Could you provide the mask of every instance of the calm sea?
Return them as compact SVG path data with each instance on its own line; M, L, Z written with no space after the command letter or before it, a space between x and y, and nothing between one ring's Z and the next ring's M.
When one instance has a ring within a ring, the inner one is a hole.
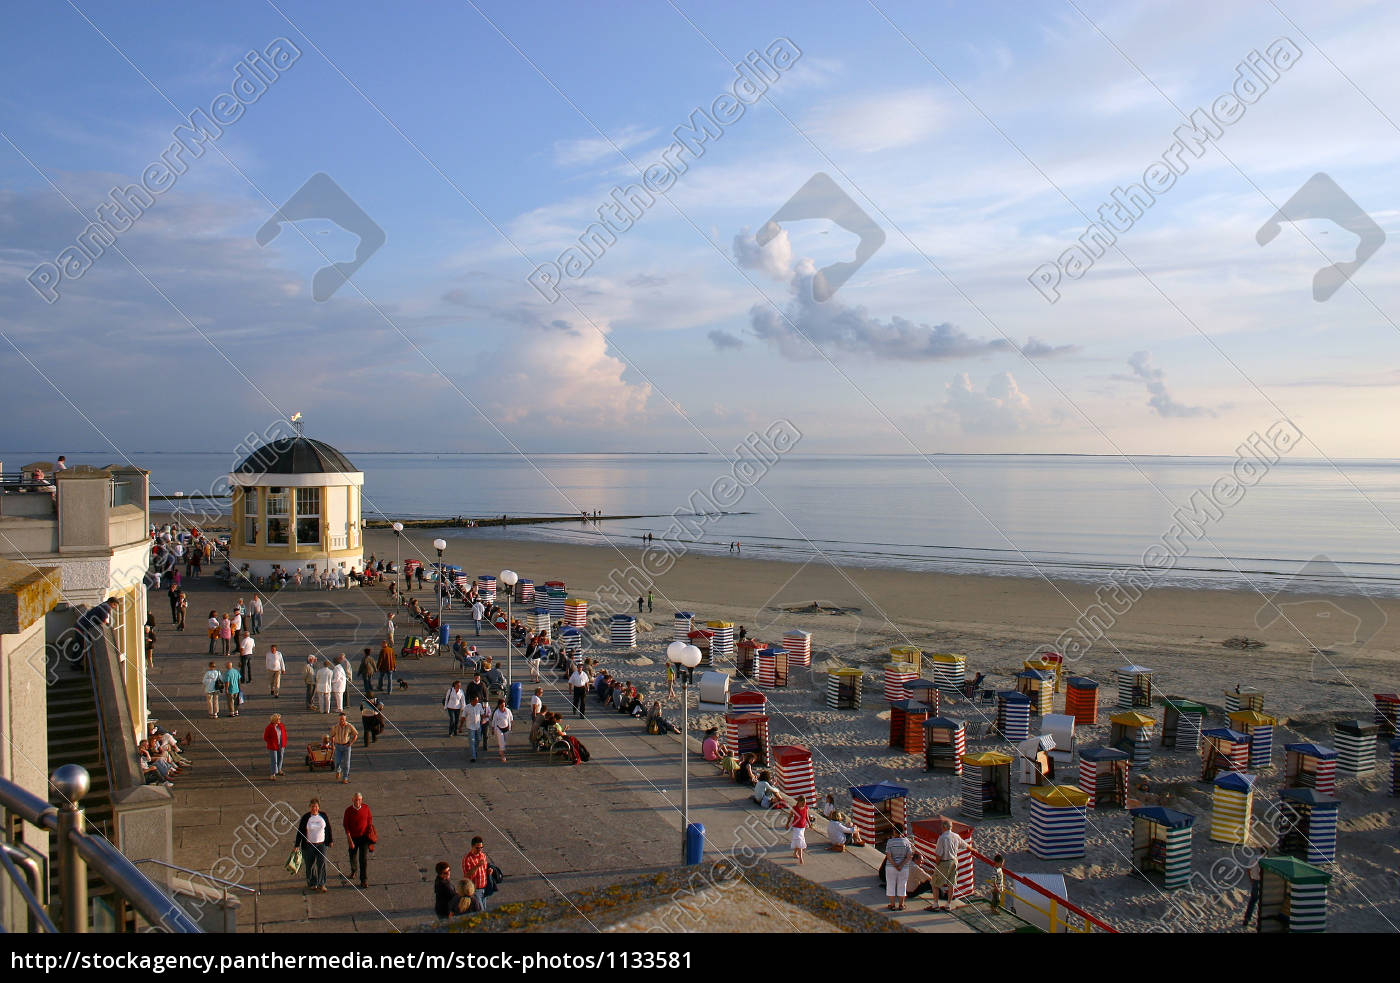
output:
M388 518L576 514L582 510L669 517L451 531L455 537L504 537L580 543L625 542L633 545L648 531L661 538L678 510L687 516L683 537L697 551L726 554L732 541L742 541L743 555L801 563L828 560L846 565L1103 581L1114 568L1137 567L1154 543L1182 555L1157 584L1238 589L1253 586L1400 595L1400 462L1373 460L1335 462L1285 459L1268 467L1258 482L1238 494L1226 493L1194 523L1181 523L1177 514L1232 474L1232 458L1048 456L827 456L790 453L717 515L696 519L689 513L714 509L705 497L733 465L710 455L550 455L536 456L349 453L366 475L366 513ZM208 491L233 463L225 453L136 453L131 459L152 471L153 493ZM0 456L10 466L51 457L53 452L14 451ZM73 463L109 463L110 455L68 454Z

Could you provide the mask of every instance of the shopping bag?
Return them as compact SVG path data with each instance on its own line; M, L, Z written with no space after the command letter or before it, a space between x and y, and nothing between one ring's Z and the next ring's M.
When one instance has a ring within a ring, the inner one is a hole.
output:
M300 873L303 865L303 855L300 847L294 847L289 855L285 864L285 868L289 874L294 876Z

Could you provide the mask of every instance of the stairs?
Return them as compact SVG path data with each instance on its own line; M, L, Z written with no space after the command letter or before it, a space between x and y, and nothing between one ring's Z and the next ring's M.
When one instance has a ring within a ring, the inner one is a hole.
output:
M81 802L86 815L86 827L90 833L110 838L114 835L111 790L101 744L97 709L94 705L92 681L86 670L75 671L63 664L55 681L47 690L47 741L50 772L64 764L77 764L87 769L91 778L91 789ZM112 891L101 879L89 874L89 897L105 896ZM58 877L57 837L50 837L50 869L54 877Z

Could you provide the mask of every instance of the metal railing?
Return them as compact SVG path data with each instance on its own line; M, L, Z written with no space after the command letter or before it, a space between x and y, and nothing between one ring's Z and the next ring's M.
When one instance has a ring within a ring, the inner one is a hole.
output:
M1050 933L1065 933L1084 934L1097 932L1118 934L1116 929L1063 898L1003 866L1002 870L1007 881L1006 894L1008 898L1028 908L1044 916ZM995 866L991 860L974 849L968 848L973 860L991 867Z
M192 881L192 884L211 884L218 885L222 892L221 903L227 908L230 890L242 891L252 895L253 908L254 932L260 932L260 919L259 906L260 890L226 879L215 877L210 874L176 865L156 858L146 858L133 861L135 865L152 864L188 875L192 878L199 878L198 882Z
M89 927L88 882L89 867L153 926L174 933L202 933L202 929L184 912L180 905L149 879L108 841L87 834L81 800L90 787L90 776L82 766L64 765L55 771L49 782L65 803L60 809L11 781L0 779L0 808L57 837L58 873L61 932L86 933ZM15 860L14 846L0 852L0 864L29 909L31 925L46 932L56 931L30 875L22 874Z

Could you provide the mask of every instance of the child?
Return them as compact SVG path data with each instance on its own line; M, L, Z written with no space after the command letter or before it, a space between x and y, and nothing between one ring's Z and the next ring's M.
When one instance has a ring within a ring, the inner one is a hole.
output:
M993 856L990 877L988 882L991 896L991 904L993 908L1001 908L1005 890L1005 881L1004 858L1002 854L998 853Z
M531 718L532 722L536 719L543 707L542 696L543 691L541 687L536 687L531 698Z

